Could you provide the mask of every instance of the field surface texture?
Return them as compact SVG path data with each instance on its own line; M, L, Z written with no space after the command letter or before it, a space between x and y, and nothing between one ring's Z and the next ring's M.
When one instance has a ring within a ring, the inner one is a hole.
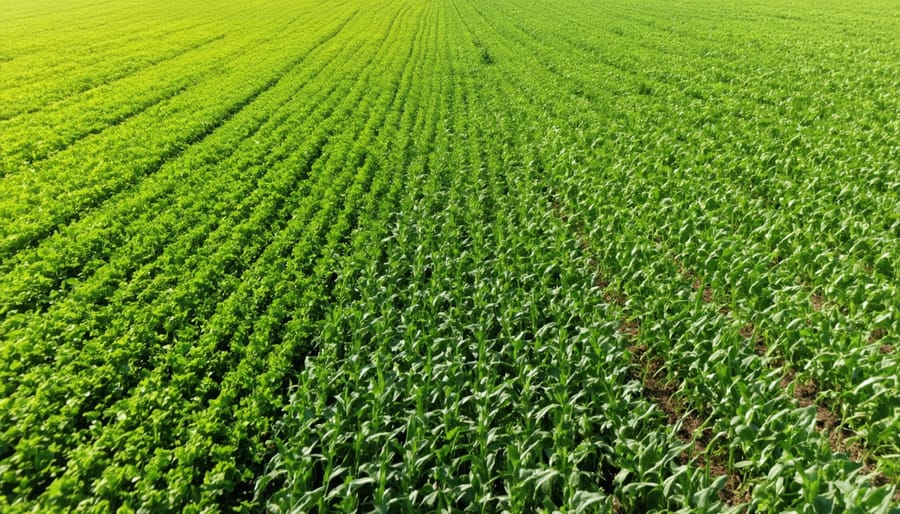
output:
M712 512L897 513L900 505L900 3L890 0L644 0L240 0L225 2L158 0L0 0L0 512L23 512Z

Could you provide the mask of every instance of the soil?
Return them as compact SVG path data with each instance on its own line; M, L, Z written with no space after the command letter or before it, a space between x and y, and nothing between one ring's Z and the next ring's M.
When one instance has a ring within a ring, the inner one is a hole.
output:
M874 329L870 334L868 338L868 343L874 343L882 339L886 334L886 330L882 328Z
M823 296L815 292L810 299L812 306L815 311L821 311L823 307L824 301Z
M667 422L671 425L681 424L676 435L683 443L692 443L692 448L679 456L679 464L686 464L695 458L699 467L708 467L712 476L728 476L726 483L718 494L719 498L725 505L734 505L751 501L749 490L741 492L742 481L740 475L729 471L722 455L709 455L709 445L712 440L712 430L706 426L703 418L695 412L686 410L684 405L674 396L677 391L677 385L667 381L661 372L666 362L660 357L650 357L646 346L641 344L629 347L633 362L641 371L644 377L634 377L643 380L644 395L658 406L665 414Z
M640 329L640 323L636 320L623 320L620 325L618 331L621 333L633 338L638 334Z

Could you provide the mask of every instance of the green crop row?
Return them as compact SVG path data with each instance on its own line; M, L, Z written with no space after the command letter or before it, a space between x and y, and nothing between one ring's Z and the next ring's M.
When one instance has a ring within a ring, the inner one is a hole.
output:
M68 512L900 512L900 120L899 10L890 1L679 1L485 0L195 3L43 0L4 5L0 23L0 510Z
M383 72L398 65L401 20L396 8L381 14L382 31L343 30L336 34L347 42L321 48L202 141L140 183L143 202L156 201L157 211L146 217L131 195L110 201L77 222L106 228L76 254L52 254L73 249L73 236L43 239L31 261L20 260L8 276L15 291L63 287L59 297L35 304L30 297L11 299L3 333L18 344L7 347L9 387L3 414L9 419L30 419L30 423L12 423L6 433L5 484L23 507L30 498L41 505L96 510L132 506L167 510L179 505L244 500L253 465L265 457L265 413L277 407L280 388L296 359L308 351L306 313L326 297L313 292L329 273L306 262L327 259L355 222L353 218L326 228L329 219L357 211L359 203L384 188L382 180L371 180L372 165L360 151L402 99L399 91L385 87L379 101L367 94L369 84L392 80ZM371 62L368 74L346 73L333 65L343 60ZM297 94L328 101L309 103L309 113L287 102ZM43 284L28 272L32 264L46 266ZM20 431L29 424L42 427L36 435ZM286 331L280 326L295 315L299 319ZM347 81L315 80L324 73ZM117 227L104 225L123 216L126 222ZM285 282L286 271L297 274L293 282ZM55 351L58 357L47 363L43 357ZM364 23L380 19L376 9ZM358 200L344 194L358 188ZM199 479L207 484L201 489L192 488ZM70 236L84 233L73 225Z
M166 2L130 7L122 4L113 9L73 9L70 13L51 5L25 19L7 13L0 34L3 70L0 91L0 119L6 120L35 112L59 102L127 77L149 66L157 65L180 55L212 37L222 37L234 31L236 20L261 22L263 10L242 3L225 12ZM62 24L59 16L67 18Z

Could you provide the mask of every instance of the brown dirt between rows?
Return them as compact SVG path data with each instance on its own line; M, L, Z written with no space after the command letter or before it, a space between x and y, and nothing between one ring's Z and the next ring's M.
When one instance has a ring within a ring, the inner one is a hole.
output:
M626 294L623 292L615 290L609 287L609 283L598 273L596 273L594 279L594 286L602 290L604 301L621 306L626 305L628 299Z
M887 335L887 331L882 328L877 328L871 332L868 338L868 343L872 344L876 343L881 340ZM888 344L882 344L879 348L879 353L884 354L889 354L893 353L894 349L892 345Z
M692 284L692 291L698 291L702 288L702 301L705 303L711 303L714 298L714 292L712 288L708 285L703 285L699 278L695 278ZM692 274L688 276L694 276Z
M741 477L736 473L729 471L723 458L717 455L707 456L708 446L712 439L711 429L703 426L705 421L695 413L686 410L682 404L674 397L678 387L659 378L665 361L659 356L647 358L647 346L639 344L629 346L633 364L637 367L632 377L643 382L644 396L659 406L665 415L668 425L680 424L676 435L682 442L693 443L691 450L682 453L679 457L679 464L685 464L696 458L700 467L707 467L711 476L728 476L726 483L718 493L719 498L725 505L732 505L751 502L750 491L739 493L742 483ZM602 291L605 302L624 306L627 302L627 296L622 292L613 290L597 269L595 261L590 257L589 263L595 272L593 285ZM641 330L639 321L632 319L623 319L617 331L633 342ZM707 285L703 287L702 300L706 303L711 303L715 297L711 287ZM615 498L613 512L622 512L622 506ZM591 246L579 237L582 248L589 251ZM696 278L693 285L695 292L703 284ZM724 306L719 312L724 315L731 311Z
M708 467L711 474L715 476L727 475L728 479L723 489L719 491L719 499L728 506L752 501L749 490L738 494L742 484L739 475L729 471L720 457L706 458L707 447L711 439L708 427L701 430L703 421L693 413L687 412L673 397L677 388L672 384L668 384L657 377L665 362L660 356L648 358L646 345L629 346L633 362L643 370L644 377L635 377L642 380L646 396L659 406L665 414L669 424L674 425L681 419L682 423L677 436L684 442L694 442L693 454L697 456L700 465ZM874 462L866 456L859 442L847 443L854 434L842 427L840 417L818 399L819 388L813 380L794 384L794 398L801 407L816 406L816 429L825 434L833 450L842 453L863 466L863 473L872 474L872 484L878 486L891 483L887 476L875 470ZM754 338L755 326L749 322L742 326L739 333L744 340L753 339L755 352L761 356L767 354L768 348L762 335ZM635 320L624 320L618 330L632 339L638 334L640 326ZM712 289L695 279L692 285L694 292L703 287L702 300L706 303L711 303L715 297ZM813 294L810 299L813 309L820 312L823 307L825 298L818 294ZM874 329L869 337L869 343L875 343L887 334L883 329ZM789 368L781 382L782 387L788 387L794 380L794 372ZM893 353L892 345L883 345L878 349L882 354ZM615 293L604 290L606 299L616 298ZM723 315L729 314L730 310L726 305L718 310ZM783 362L776 358L769 365L782 366ZM681 458L682 464L690 460L690 455L683 454ZM900 501L900 489L895 495L895 501ZM609 285L604 282L601 288Z
M868 343L874 343L884 338L887 333L885 329L881 328L877 328L871 332L868 338Z
M780 383L782 387L787 388L794 382L793 395L799 406L803 407L816 406L816 429L826 435L832 450L845 454L852 460L861 464L863 473L870 474L874 473L872 479L873 485L878 486L890 483L888 477L880 472L876 472L874 461L867 457L861 445L857 441L847 442L854 434L841 426L841 419L832 410L817 399L819 389L817 384L811 379L804 382L796 382L793 370L787 370ZM897 491L896 499L900 502L900 491Z
M867 458L860 444L856 442L848 443L848 439L854 435L842 426L840 417L833 411L821 402L817 402L818 386L813 380L794 385L794 397L801 407L816 406L816 429L825 434L832 449L846 455L852 460L862 464L864 473L872 475L873 485L877 486L891 483L887 476L875 470L874 461ZM702 457L708 443L708 437L701 433L699 438L694 436L700 424L689 415L683 422L681 440L693 440L701 456L701 464L709 465L710 471L718 475L729 475L728 482L719 495L721 500L727 504L750 501L749 492L738 498L734 494L741 487L739 475L728 472L727 468L713 459L708 464ZM665 412L670 424L678 420L677 409L670 398L675 389L670 386L660 386L654 375L661 365L661 359L649 360L649 366L645 366L645 376L649 376L652 380L645 380L644 387ZM753 323L749 322L742 326L739 333L744 340L753 340L756 353L762 356L767 353L768 348L763 337L759 336L754 338L755 328ZM711 288L695 278L691 288L696 291L703 287L702 300L706 303L711 303L715 295ZM816 311L822 311L825 301L821 294L813 293L810 298L812 308ZM882 339L887 333L884 329L879 328L872 331L869 336L868 343L874 343ZM788 370L781 383L782 387L787 387L794 379L794 371ZM633 353L638 361L642 361L646 349L638 345ZM878 350L883 354L893 353L892 345L882 345ZM730 310L726 305L718 310L723 315L729 314ZM769 363L775 366L784 365L780 358ZM683 273L686 278L697 276L692 272L688 271ZM900 489L894 499L900 501Z
M728 476L726 483L718 494L719 498L726 506L749 502L751 498L749 491L739 493L742 483L741 476L729 470L722 456L714 455L707 455L708 447L712 439L712 430L704 425L704 420L697 413L686 410L684 405L674 397L678 387L661 377L665 362L660 356L648 357L646 345L641 344L629 346L633 364L642 370L643 376L634 376L643 383L645 396L659 406L665 415L668 425L680 424L676 434L680 441L693 444L691 450L682 453L679 457L679 464L687 464L694 457L700 467L707 467L711 476ZM628 324L628 330L619 330L630 335L632 325Z
M633 364L643 370L643 376L633 376L642 382L646 396L662 409L670 426L682 421L677 436L684 442L693 442L692 454L684 453L680 456L681 464L689 462L693 454L702 466L707 467L712 476L728 476L726 483L718 493L719 499L726 505L749 503L752 499L749 489L739 493L742 483L740 476L728 470L721 456L707 456L707 448L711 440L711 430L703 425L703 420L693 412L686 412L684 408L674 397L677 387L660 379L658 375L664 365L664 360L659 356L646 358L647 348L644 344L629 346ZM846 441L853 434L840 427L840 418L824 405L817 403L818 386L811 380L794 386L794 396L801 407L816 405L816 429L825 433L832 448L846 454L854 461L861 462L865 473L871 473L875 470L872 462L866 462L860 445L855 442L848 445ZM623 292L612 290L599 271L599 265L591 256L588 262L594 273L593 286L602 290L605 301L623 306L627 303L627 297ZM640 323L635 320L622 320L618 331L634 341L640 330ZM692 285L694 292L703 286L702 299L703 303L712 303L715 297L713 289L695 278ZM810 298L812 308L816 311L822 311L825 297L818 293L813 293ZM763 337L758 336L753 340L756 353L762 356L769 351ZM748 340L754 337L755 326L749 322L740 328L740 337ZM886 485L890 480L881 472L873 474L873 486ZM869 337L869 342L873 344L885 336L885 329L874 329ZM578 236L579 247L591 253L591 243L579 231ZM562 221L567 222L569 218L558 203L554 202L554 212ZM786 387L793 381L794 373L789 369L781 382L782 387ZM677 258L676 262L686 279L697 277L691 270L684 270ZM613 512L623 512L623 507L618 498L614 498ZM892 345L882 345L879 350L883 354L893 353ZM732 310L727 306L721 306L718 312L727 316ZM779 358L769 364L779 366L783 363ZM894 496L895 501L900 501L900 489Z
M681 422L677 434L680 441L693 444L691 451L682 453L679 457L679 464L687 464L695 456L700 467L708 467L711 476L728 476L726 483L718 494L720 500L727 505L750 502L751 498L749 492L737 493L742 484L740 476L729 471L722 457L718 456L706 457L707 450L712 438L711 430L707 427L703 427L704 420L694 413L686 411L684 407L675 397L677 387L660 377L665 361L660 357L647 357L647 346L640 344L628 347L636 368L633 378L642 381L644 396L654 402L664 412L668 424L673 426ZM594 286L603 290L604 298L608 302L624 305L628 299L624 293L610 290L607 283L597 274L594 281ZM640 332L639 320L623 319L617 331L633 341Z
M640 323L636 320L623 320L620 325L618 331L623 334L632 337L636 336L639 332L640 328Z
M846 454L851 460L863 464L863 473L871 473L875 472L874 463L871 459L867 459L860 444L856 442L850 443L846 441L855 434L842 427L840 417L831 409L818 400L818 385L811 379L804 382L795 384L793 396L800 407L816 406L816 429L826 435L833 450ZM815 293L809 297L814 311L821 311L825 302L825 298L821 294ZM749 322L740 328L740 334L743 339L751 339L756 331L753 323ZM757 337L754 341L756 353L762 356L766 354L768 350L763 337ZM870 332L868 343L874 343L880 340L886 335L886 331L881 327ZM781 381L781 386L787 388L794 380L795 375L792 369L788 369ZM883 473L879 472L873 475L873 484L877 486L889 483L889 479ZM890 345L882 345L878 350L883 354L892 353L894 348ZM780 366L784 363L780 359L772 361L772 365ZM900 489L894 498L900 501ZM695 281L695 291L699 283ZM704 299L708 296L704 293Z
M823 307L824 301L823 296L817 293L812 294L810 299L812 306L815 311L821 311Z

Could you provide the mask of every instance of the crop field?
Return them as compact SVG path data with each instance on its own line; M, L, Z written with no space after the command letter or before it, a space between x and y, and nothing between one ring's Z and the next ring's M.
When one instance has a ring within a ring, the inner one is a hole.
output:
M900 505L900 3L893 0L380 0L136 0L0 0L0 512L23 512L597 512L601 513L700 512L898 513Z

